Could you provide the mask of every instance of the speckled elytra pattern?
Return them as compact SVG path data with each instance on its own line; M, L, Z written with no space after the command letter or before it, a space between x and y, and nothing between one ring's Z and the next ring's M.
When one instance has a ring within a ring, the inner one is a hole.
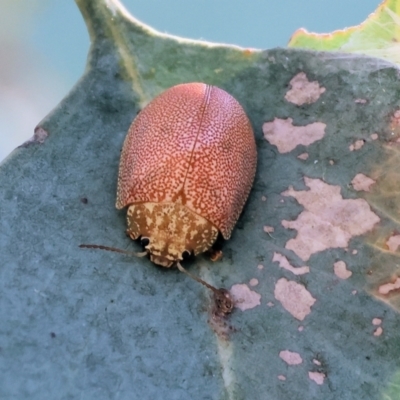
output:
M182 255L185 250L196 255L209 249L215 241L219 230L204 218L194 213L178 202L174 203L142 203L131 205L128 209L127 217L128 223L128 227L127 232L131 238L135 240L141 237L150 239L149 243L145 248L149 251L151 260L155 263L166 267L170 267L174 261L182 260Z
M221 89L201 83L189 83L172 87L157 97L141 111L130 127L123 147L120 164L116 207L120 209L128 205L138 203L172 203L179 202L217 227L225 239L229 238L249 193L254 177L256 166L256 149L254 137L250 123L241 106L233 97Z

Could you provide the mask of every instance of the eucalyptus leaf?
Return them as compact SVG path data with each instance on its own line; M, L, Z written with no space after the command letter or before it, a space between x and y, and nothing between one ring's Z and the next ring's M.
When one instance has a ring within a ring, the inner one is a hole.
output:
M326 33L321 34L309 32L303 28L296 30L288 43L288 47L308 49L323 51L337 51L362 54L377 57L399 64L400 62L398 41L400 40L399 32L400 18L400 0L383 0L374 12L364 21L359 25Z
M400 136L400 87L398 66L366 56L287 49L259 51L186 40L157 33L131 17L116 0L76 0L90 31L92 43L85 74L63 101L37 126L33 139L13 152L0 166L0 319L0 398L5 399L263 399L399 399L398 385L400 365L399 282L398 160ZM125 211L115 210L118 163L124 137L133 118L154 96L175 83L201 81L218 86L229 92L243 105L253 125L258 149L258 168L253 190L231 239L223 245L223 259L214 263L205 255L186 265L189 271L216 286L228 288L237 299L236 308L226 320L216 319L212 313L213 302L208 290L175 269L168 270L155 266L148 259L79 248L82 243L96 243L138 252L139 246L125 236Z

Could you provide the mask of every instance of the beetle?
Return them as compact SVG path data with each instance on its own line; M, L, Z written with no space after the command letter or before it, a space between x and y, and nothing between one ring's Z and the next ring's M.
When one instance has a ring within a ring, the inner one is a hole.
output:
M145 251L140 256L148 254L153 263L168 268L174 265L183 270L180 261L190 254L197 255L211 249L220 231L224 239L229 239L251 189L256 170L257 154L252 126L241 105L227 92L215 86L195 82L176 85L168 89L156 97L139 113L130 126L123 145L119 168L116 209L127 208L127 235L135 241L140 238Z
M123 146L119 169L116 208L121 209L127 207L127 234L134 240L141 238L153 263L169 268L176 262L182 260L185 253L197 255L211 248L220 231L225 240L229 238L249 194L255 174L257 157L254 135L250 122L241 106L230 94L219 88L201 83L188 83L175 86L165 91L148 104L139 114L130 127Z

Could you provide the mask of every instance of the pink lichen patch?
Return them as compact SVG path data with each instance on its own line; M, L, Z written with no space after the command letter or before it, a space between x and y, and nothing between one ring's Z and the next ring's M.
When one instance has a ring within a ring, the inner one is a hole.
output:
M302 332L304 330L304 326L299 326L298 329L299 332Z
M353 101L357 104L366 104L367 102L367 100L366 99L358 98Z
M345 262L341 261L338 261L334 263L334 271L335 275L341 279L348 279L352 274L352 272L348 270L347 270Z
M271 122L267 122L263 124L263 132L266 140L273 145L275 145L280 153L287 153L293 150L299 145L303 145L307 146L323 138L325 134L326 123L317 122L304 126L293 126L291 118L283 119L276 118Z
M256 267L260 270L261 270L265 267L261 264L260 264Z
M297 158L303 160L307 160L309 158L309 154L305 152L305 153L300 154Z
M274 305L274 303L272 302L268 302L267 305L269 307L273 307Z
M263 228L264 232L269 233L273 233L274 231L274 227L270 226L264 226Z
M356 295L357 294L357 290L353 290L351 293L352 295Z
M382 295L388 295L390 292L399 290L400 288L400 278L398 278L392 283L387 283L379 286L378 293Z
M254 308L260 304L261 295L254 291L250 290L246 284L234 284L230 290L230 293L233 299L235 306L236 307L243 311Z
M382 327L378 327L374 332L373 335L377 337L382 335L383 331Z
M377 326L381 324L382 323L382 319L378 318L373 318L372 323L374 326Z
M313 359L313 363L318 366L321 366L321 362L319 360L315 359Z
M324 373L318 372L309 371L308 376L309 374L309 378L317 384L320 385L322 385L324 382L325 377L326 377Z
M349 146L349 150L352 151L358 150L362 148L365 143L365 141L363 140L357 140L357 141Z
M261 199L261 200L265 202L267 199L267 197L266 196L262 196Z
M397 251L397 250L400 245L400 235L393 235L387 240L386 245L388 246L389 250L393 252Z
M278 262L280 267L285 269L291 272L296 275L300 275L305 274L310 272L310 268L308 266L298 267L293 267L289 262L286 257L282 255L279 253L274 252L273 258L272 261L274 262Z
M295 352L292 352L288 350L284 350L279 353L279 357L289 365L297 365L301 364L303 360L302 361L301 355Z
M360 173L355 176L351 182L351 183L353 187L356 191L367 191L369 192L371 187L376 181L361 173Z
M274 294L276 299L281 302L282 306L294 317L299 320L303 320L311 311L311 307L316 301L304 286L294 281L289 281L285 278L281 278L276 282L275 287Z
M294 197L304 207L304 211L293 221L282 220L282 224L285 228L298 230L297 236L286 243L286 248L295 252L302 260L307 261L312 254L331 248L346 248L351 238L364 234L372 230L374 225L381 220L376 214L372 212L367 202L363 199L343 199L340 193L340 186L329 185L319 179L313 179L305 177L305 184L311 189L306 191L296 191L291 187L281 195Z
M371 140L377 140L379 136L377 136L379 135L375 133L370 135Z
M329 160L329 164L332 165L334 165L335 164L334 160Z
M317 101L322 93L324 93L326 89L323 87L321 87L317 81L310 82L304 72L301 72L294 76L290 82L291 88L285 95L285 99L290 102L299 106L305 104L311 104Z
M358 252L357 248L356 250L355 248L352 252L352 255L356 255Z
M259 281L255 278L253 278L249 281L249 285L254 287L254 286L258 285Z
M287 378L283 375L278 375L278 379L282 381L285 381L286 379Z

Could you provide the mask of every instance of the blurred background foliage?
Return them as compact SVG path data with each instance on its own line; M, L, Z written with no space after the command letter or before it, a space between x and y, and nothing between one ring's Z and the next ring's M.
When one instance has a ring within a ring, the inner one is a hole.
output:
M74 0L1 0L0 27L0 162L17 146L32 136L35 125L49 113L68 92L83 73L89 45L89 38L82 18ZM123 0L124 5L136 18L160 31L188 38L235 44L240 46L264 49L286 46L291 35L299 26L315 32L328 32L361 23L378 5L378 0L302 0L281 0Z

